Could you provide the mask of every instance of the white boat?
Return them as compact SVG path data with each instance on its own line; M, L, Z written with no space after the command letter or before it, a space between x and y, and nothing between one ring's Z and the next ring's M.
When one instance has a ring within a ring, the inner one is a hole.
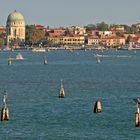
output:
M46 52L46 49L44 48L33 48L32 51L35 52Z
M102 57L104 55L98 54L94 55L97 57Z
M21 53L18 53L16 56L16 60L23 60L24 58Z
M64 86L62 80L61 81L61 86L59 94L59 98L64 98L65 96Z

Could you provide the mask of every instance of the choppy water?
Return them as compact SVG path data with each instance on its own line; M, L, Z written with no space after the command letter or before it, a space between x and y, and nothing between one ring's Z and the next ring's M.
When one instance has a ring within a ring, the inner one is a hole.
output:
M73 52L63 51L55 51L43 53L35 53L27 51L22 52L22 54L26 59L23 61L16 61L10 66L7 65L7 57L15 57L17 52L0 52L0 104L2 107L3 91L6 90L8 94L8 104L10 112L10 120L7 122L0 122L0 140L140 140L140 128L135 128L135 104L133 101L134 98L140 98L140 52L126 51L106 51L102 52L98 51L77 51ZM93 105L97 99L101 99L103 111L101 114L93 114ZM60 100L58 97L61 79L63 79L65 88L66 98ZM101 64L96 64L96 59L95 54L102 54L101 60ZM44 56L47 56L48 60L48 65L43 65Z

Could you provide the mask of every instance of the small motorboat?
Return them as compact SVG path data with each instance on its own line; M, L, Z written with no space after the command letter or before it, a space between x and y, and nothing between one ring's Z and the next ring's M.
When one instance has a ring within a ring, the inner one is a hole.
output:
M18 53L16 56L16 60L23 60L24 58L21 53Z

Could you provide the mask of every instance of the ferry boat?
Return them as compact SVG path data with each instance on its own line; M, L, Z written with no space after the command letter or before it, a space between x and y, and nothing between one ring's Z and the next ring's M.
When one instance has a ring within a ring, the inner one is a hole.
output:
M35 52L46 52L46 49L44 48L33 48L32 51Z
M24 58L21 53L18 53L16 56L16 60L23 60Z
M64 98L65 96L64 86L61 79L61 86L59 94L59 98Z

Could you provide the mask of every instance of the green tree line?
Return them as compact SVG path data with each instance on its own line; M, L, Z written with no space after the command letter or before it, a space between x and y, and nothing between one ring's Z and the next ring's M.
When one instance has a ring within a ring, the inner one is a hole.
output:
M136 27L135 25L131 25L131 26L123 24L119 25L115 24L110 24L110 25L104 22L100 22L102 23L92 24L88 24L87 26L83 26L88 30L86 31L96 30L103 31L107 31L114 27L116 27L123 26L125 31L124 33L139 33L139 32Z

